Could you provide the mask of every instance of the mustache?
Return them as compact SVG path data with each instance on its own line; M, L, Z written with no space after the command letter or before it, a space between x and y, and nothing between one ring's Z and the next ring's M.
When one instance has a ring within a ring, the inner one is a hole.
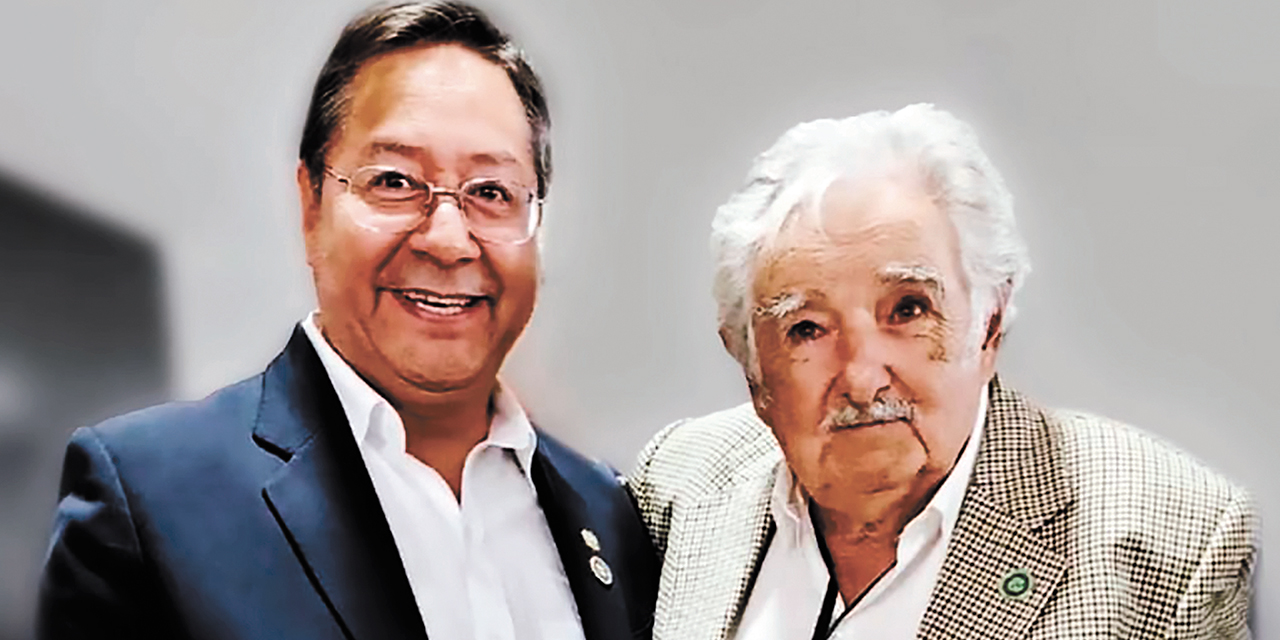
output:
M869 404L860 406L848 405L830 410L824 419L821 426L828 431L844 427L851 427L869 423L894 421L899 420L910 422L914 419L915 407L913 403L897 398L877 398Z

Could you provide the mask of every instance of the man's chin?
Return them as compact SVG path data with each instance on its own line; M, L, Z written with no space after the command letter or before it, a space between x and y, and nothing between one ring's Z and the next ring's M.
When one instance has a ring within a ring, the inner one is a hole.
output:
M925 452L916 440L893 435L889 432L893 427L863 431L836 432L828 442L823 453L826 463L836 465L827 471L833 477L840 477L853 484L868 487L876 487L886 483L892 485L912 478L928 459Z
M915 480L919 467L914 460L903 460L898 462L888 463L881 462L860 468L855 472L838 472L825 475L814 498L821 504L846 504L857 496L868 496L889 491L901 490L912 485Z
M409 385L420 391L435 394L443 394L475 389L480 386L493 386L496 376L487 372L485 368L477 366L473 367L408 371L401 376Z
M402 351L399 358L386 358L399 393L446 394L491 387L496 379L496 368L491 366L486 354L467 353L463 354L449 353L448 349L436 349L420 353L408 350ZM400 400L411 401L409 397ZM395 391L390 388L383 391Z
M488 345L472 340L442 340L425 342L405 342L387 349L382 349L384 360L403 383L423 391L441 393L471 388L477 385L492 385L498 369L493 363L498 354Z

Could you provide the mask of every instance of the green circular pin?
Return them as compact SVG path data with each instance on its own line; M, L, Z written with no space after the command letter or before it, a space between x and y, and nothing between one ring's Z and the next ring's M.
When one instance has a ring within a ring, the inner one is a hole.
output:
M1032 591L1033 582L1029 572L1023 569L1014 569L1006 574L1002 579L1000 583L1000 589L1003 596L1009 599L1016 600L1020 600L1029 596Z

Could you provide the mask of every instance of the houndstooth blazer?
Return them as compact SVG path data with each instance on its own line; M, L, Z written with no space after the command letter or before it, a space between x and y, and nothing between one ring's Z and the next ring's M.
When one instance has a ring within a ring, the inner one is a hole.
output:
M986 429L941 572L918 632L918 638L1079 639L1124 638L1246 638L1250 579L1256 555L1258 521L1248 493L1183 454L1136 429L1088 414L1041 409L993 378ZM629 481L663 561L653 640L723 640L735 630L762 559L766 536L771 526L770 499L776 466L785 462L774 437L749 404L668 426L649 443ZM1016 568L1030 573L1032 588L1023 598L1007 598L1000 589L1001 580Z

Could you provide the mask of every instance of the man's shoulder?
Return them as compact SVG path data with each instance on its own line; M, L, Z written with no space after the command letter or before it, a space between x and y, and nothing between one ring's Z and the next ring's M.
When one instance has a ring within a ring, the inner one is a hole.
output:
M605 462L590 458L562 441L539 428L537 429L538 447L547 462L556 469L557 473L580 490L591 490L621 494L622 479L619 473Z
M1256 555L1258 522L1256 506L1245 488L1153 433L1120 421L1079 410L1032 408L1029 422L1023 424L1022 441L1031 444L1023 453L1011 446L1005 454L1027 456L1029 464L999 475L1015 514L1038 514L1037 531L1048 547L1062 554L1071 567L1058 589L1077 605L1062 605L1062 611L1093 612L1094 603L1136 593L1156 611L1162 608L1171 615L1175 607L1203 608L1210 599L1234 598L1248 592L1248 577ZM1150 623L1168 629L1169 617L1148 616ZM1243 625L1243 595L1227 606L1237 606ZM986 479L994 477L988 467ZM1026 434L1044 434L1027 439Z
M1064 409L1045 409L1044 413L1047 424L1060 448L1064 469L1075 486L1082 490L1132 496L1136 499L1175 495L1177 500L1190 504L1221 505L1231 501L1249 501L1248 493L1243 487L1183 450L1148 431L1123 422L1083 411Z
M260 374L217 390L199 401L170 402L142 409L108 419L79 433L88 432L110 452L117 462L134 461L160 465L166 460L185 461L218 451L233 442L249 443L260 406L262 394L262 375Z
M636 474L650 484L683 494L698 494L722 490L744 479L753 478L760 474L771 473L782 457L781 449L769 428L758 416L750 402L699 417L680 420L669 425L654 436L641 455Z

